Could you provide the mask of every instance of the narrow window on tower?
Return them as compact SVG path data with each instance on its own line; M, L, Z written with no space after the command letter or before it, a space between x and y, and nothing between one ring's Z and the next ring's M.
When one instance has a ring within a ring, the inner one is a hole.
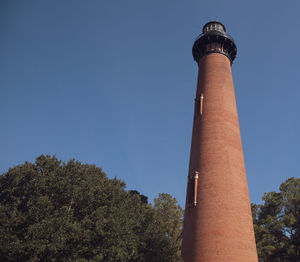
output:
M189 192L188 201L190 206L194 206L195 207L197 205L198 201L197 197L198 193L197 191L198 187L198 181L199 175L198 171L196 171L194 176L190 176L189 179L188 184L189 182Z
M202 115L203 111L203 103L204 97L203 93L201 93L200 102L200 115Z
M194 181L194 194L193 205L196 206L198 202L197 196L198 182L199 175L198 171L195 172Z

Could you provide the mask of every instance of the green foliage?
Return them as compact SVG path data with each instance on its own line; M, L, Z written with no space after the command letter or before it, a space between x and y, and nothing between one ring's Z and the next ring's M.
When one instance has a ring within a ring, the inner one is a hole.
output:
M74 160L64 163L53 157L42 155L36 159L36 163L28 163L9 169L7 173L0 176L0 261L113 261L128 262L167 261L173 262L180 261L180 250L182 219L182 210L177 204L176 200L167 194L161 194L155 201L155 205L148 204L146 196L140 195L138 191L125 191L125 184L117 179L109 179L101 169L93 165L86 165Z
M158 198L154 199L154 208L156 212L157 216L156 220L159 226L162 231L163 237L169 240L165 242L169 244L165 249L165 251L168 255L168 261L174 261L172 262L181 261L181 249L182 237L183 221L182 219L183 215L183 211L177 203L176 199L168 194L159 194ZM165 261L164 259L160 261Z
M252 204L252 212L259 259L260 262L300 262L300 179L294 178L293 177L288 179L280 185L280 192L273 192L265 193L263 197L264 203L263 205L258 205Z
M180 254L182 235L182 225L183 211L174 198L168 194L159 194L158 198L154 199L154 205L148 204L147 197L135 190L125 191L125 183L117 179L109 179L101 169L93 165L86 165L74 160L64 163L53 157L41 155L34 163L25 163L10 169L0 177L0 261L70 261L159 262L178 262L182 261ZM300 262L300 178L290 178L280 185L280 191L265 193L263 205L252 204L252 212L259 259L260 262Z

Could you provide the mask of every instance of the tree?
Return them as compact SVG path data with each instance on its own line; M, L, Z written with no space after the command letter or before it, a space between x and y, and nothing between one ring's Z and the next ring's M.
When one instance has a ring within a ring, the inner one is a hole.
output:
M0 176L0 261L118 261L122 262L153 261L177 261L167 258L168 251L160 252L160 249L153 250L157 243L161 243L165 248L173 247L172 238L165 237L162 233L167 229L159 220L160 215L152 205L147 203L147 198L136 191L126 191L124 182L117 179L109 179L101 169L93 165L86 165L74 160L64 163L54 157L42 155L36 159L35 163L28 163L9 169L7 173ZM176 206L176 199L169 199Z
M161 193L158 198L154 199L154 208L156 212L157 216L157 223L159 223L160 227L165 238L167 238L169 246L168 245L167 252L169 253L170 261L181 261L181 246L182 240L183 218L184 213L181 207L177 204L177 200L168 194Z
M260 262L293 262L300 261L300 179L292 178L288 179L280 185L280 192L273 192L265 193L263 197L264 205L252 205L252 210L254 225L256 239L259 259Z

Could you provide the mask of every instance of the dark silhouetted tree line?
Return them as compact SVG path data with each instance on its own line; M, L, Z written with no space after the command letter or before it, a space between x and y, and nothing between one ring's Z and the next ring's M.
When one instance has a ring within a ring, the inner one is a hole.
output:
M25 163L10 169L0 176L0 261L89 261L140 262L181 261L180 254L182 223L183 211L174 198L167 194L161 194L154 200L154 204L148 204L147 198L136 191L126 191L124 182L117 179L109 179L101 169L93 165L83 164L74 160L64 163L53 157L42 155L36 159L35 163Z

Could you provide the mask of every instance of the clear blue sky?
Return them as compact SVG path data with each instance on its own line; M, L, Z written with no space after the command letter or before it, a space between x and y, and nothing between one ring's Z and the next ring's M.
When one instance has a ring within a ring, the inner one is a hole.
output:
M299 35L300 22L300 1L237 1L128 0L124 1L104 0L77 0L21 1L1 0L0 8L0 173L26 160L32 161L41 154L53 154L65 161L73 158L102 167L109 177L117 177L125 181L128 189L135 189L148 196L150 201L161 192L169 193L177 198L180 204L184 206L193 115L193 104L196 87L197 67L191 53L193 42L206 22L217 19L225 24L228 33L232 35L238 47L237 58L232 66L242 137L251 202L259 202L264 192L275 190L287 178L293 176L299 177L300 135L300 92L299 79L300 71Z

